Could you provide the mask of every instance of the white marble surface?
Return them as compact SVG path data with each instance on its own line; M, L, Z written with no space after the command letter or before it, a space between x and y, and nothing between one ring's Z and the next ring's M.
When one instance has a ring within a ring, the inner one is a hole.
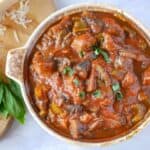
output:
M87 150L98 150L102 149L107 150L127 150L131 149L133 150L150 149L150 125L148 126L141 132L133 138L125 142L124 142L106 147L82 147L78 145L74 145L66 143L49 135L46 133L40 128L29 114L27 114L26 123L22 126L20 125L16 122L14 122L9 131L2 140L1 138L0 141L0 150L55 150ZM100 2L104 3L112 4L116 6L125 10L140 20L143 24L149 28L150 28L150 1L148 0L95 0L55 0L57 8L59 9L68 5L77 3L82 2Z

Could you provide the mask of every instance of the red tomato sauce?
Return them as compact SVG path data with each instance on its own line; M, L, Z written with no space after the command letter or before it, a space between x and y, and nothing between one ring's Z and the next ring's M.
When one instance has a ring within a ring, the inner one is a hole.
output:
M67 136L77 140L92 139L105 139L119 135L129 130L142 120L149 109L150 103L150 51L148 44L140 34L128 24L111 15L106 13L92 12L87 11L77 14L63 17L60 21L49 27L47 31L41 36L40 40L35 44L33 57L30 62L29 81L33 95L32 103L36 108L37 113L44 122L49 126L53 126L59 131Z

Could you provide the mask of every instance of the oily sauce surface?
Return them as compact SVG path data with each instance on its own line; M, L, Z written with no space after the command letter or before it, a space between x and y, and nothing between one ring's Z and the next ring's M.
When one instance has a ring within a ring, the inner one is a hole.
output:
M48 126L52 126L65 135L74 139L79 140L107 139L111 137L114 137L127 131L134 127L137 123L143 119L149 108L150 104L150 54L149 47L145 40L140 36L138 32L131 27L128 23L122 21L107 13L91 12L88 11L69 16L66 16L56 23L48 28L48 29L41 37L34 47L34 53L29 65L29 79L28 83L30 88L30 92L32 96L32 103L36 109L36 111L39 116Z

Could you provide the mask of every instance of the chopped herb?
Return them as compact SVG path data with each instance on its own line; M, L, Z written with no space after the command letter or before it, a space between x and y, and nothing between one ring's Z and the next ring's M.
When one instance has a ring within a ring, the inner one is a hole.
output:
M115 92L119 90L120 90L120 86L119 83L116 83L112 85L112 88L114 92Z
M117 91L116 94L116 96L117 100L121 100L123 97L123 93L122 95L121 91Z
M95 90L97 91L94 91L92 95L96 98L100 98L101 96L101 91L99 90Z
M80 58L83 58L84 56L84 51L80 51L79 54Z
M79 86L79 80L75 78L73 81L73 83L77 86Z
M93 47L94 53L97 57L98 56L101 54L106 62L109 63L110 63L110 59L109 56L106 51L105 51L101 49L96 46Z
M95 49L94 52L96 56L100 55L101 51L100 53L100 49Z
M107 53L108 52L102 51L101 52L102 57L103 56L105 61L108 63L110 63L110 59Z
M68 66L64 68L63 73L63 74L67 75L68 74L70 76L72 76L74 72L74 70L70 67Z
M79 93L79 97L82 99L84 99L86 94L83 90L82 92Z
M112 85L112 89L115 94L115 95L117 99L117 100L121 100L123 97L123 95L121 91L120 90L120 84L118 83L116 83Z

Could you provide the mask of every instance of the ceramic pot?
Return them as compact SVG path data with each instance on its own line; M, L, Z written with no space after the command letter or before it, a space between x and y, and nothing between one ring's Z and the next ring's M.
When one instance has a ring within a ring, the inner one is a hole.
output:
M145 127L145 126L150 120L150 112L147 112L147 113L141 122L140 122L135 126L127 132L112 138L110 138L104 141L75 141L69 138L64 136L52 128L49 127L39 118L30 102L30 97L28 93L28 91L26 87L26 78L27 74L26 69L27 71L29 57L35 44L40 37L48 27L63 17L63 16L76 13L81 12L85 10L95 11L102 12L108 12L113 14L122 19L124 19L132 24L132 26L138 30L140 34L144 37L146 41L150 44L150 34L148 30L140 23L134 18L127 13L117 8L111 6L98 4L77 4L79 5L75 5L67 7L57 11L49 16L36 28L34 32L30 37L27 43L23 47L11 50L8 52L6 66L6 75L10 78L18 82L20 85L23 97L26 105L29 111L38 124L48 133L70 142L81 144L96 145L105 145L114 143L125 140L131 137L136 133Z

